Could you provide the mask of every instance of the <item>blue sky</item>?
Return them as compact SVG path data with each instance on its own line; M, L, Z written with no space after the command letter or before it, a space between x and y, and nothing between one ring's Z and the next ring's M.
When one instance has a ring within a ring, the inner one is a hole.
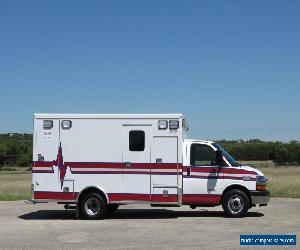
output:
M0 109L0 132L32 132L32 114L36 112L71 113L182 113L189 119L191 137L207 139L243 139L258 138L266 140L300 140L300 6L299 1L120 1L2 1L0 3L0 84L1 88Z

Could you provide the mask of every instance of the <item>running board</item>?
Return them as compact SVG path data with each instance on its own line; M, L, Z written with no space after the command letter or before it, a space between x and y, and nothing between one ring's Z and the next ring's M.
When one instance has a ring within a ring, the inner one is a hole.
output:
M35 204L35 202L31 200L25 200L24 203L27 204Z
M149 206L154 207L180 207L180 205L178 204L152 204Z

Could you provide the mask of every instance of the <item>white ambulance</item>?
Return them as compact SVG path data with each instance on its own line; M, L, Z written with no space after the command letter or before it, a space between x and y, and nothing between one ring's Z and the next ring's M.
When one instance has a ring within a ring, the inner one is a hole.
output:
M268 204L270 193L266 189L267 179L259 170L238 164L218 143L202 140L186 139L187 123L182 114L34 114L33 158L32 169L32 201L36 203L41 202L56 202L62 204L67 208L76 208L78 215L88 219L102 219L108 214L116 211L119 205L139 203L155 206L176 206L187 205L194 209L201 206L213 206L222 205L226 215L236 217L245 215L249 208L257 204L261 206Z

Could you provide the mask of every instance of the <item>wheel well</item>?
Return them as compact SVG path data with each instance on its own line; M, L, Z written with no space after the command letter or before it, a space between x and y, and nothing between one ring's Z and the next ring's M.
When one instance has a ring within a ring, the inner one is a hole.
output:
M95 187L89 187L87 188L80 192L80 193L77 199L77 205L85 195L89 193L96 193L100 195L105 201L107 205L108 203L108 201L106 196L103 191L102 192L99 188Z
M241 185L239 185L235 184L237 185L232 185L227 187L223 192L222 195L222 200L223 202L223 198L225 194L229 191L233 189L238 189L244 191L244 192L247 196L249 200L249 204L251 208L252 204L252 202L250 192L247 188Z

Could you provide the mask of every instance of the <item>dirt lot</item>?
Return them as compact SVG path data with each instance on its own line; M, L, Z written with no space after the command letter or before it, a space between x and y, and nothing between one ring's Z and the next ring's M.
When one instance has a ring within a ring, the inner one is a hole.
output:
M138 205L122 206L114 216L102 221L87 221L76 219L74 210L63 211L62 205L52 204L42 204L28 205L21 201L6 201L0 202L0 249L97 249L192 249L254 249L247 247L240 247L239 242L240 234L295 234L300 235L300 199L272 199L268 207L255 208L251 209L247 217L238 219L224 218L221 207L192 210L188 207L172 208L152 208L148 206Z

